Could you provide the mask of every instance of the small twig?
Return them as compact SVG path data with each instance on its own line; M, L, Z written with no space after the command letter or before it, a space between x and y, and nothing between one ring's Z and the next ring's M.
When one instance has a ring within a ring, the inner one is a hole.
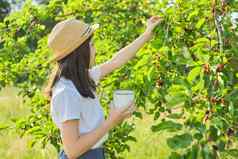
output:
M216 5L216 0L213 0L212 3L212 13L214 18L214 22L216 29L218 41L220 52L221 54L223 51L223 47L222 32L222 26L221 26L222 24L220 23L221 21L219 23L218 18L216 12L216 7L215 9Z
M169 23L167 23L166 32L165 37L164 35L163 46L164 46L166 42L166 41L168 38L169 27Z
M214 20L215 24L218 37L219 46L220 52L221 54L223 51L223 46L222 33L220 21L219 23L218 20L216 16L215 15Z

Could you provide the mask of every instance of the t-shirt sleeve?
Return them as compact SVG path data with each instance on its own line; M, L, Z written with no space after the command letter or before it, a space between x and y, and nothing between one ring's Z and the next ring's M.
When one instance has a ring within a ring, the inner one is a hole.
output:
M54 97L54 101L55 113L59 122L61 122L61 123L68 120L76 119L80 119L81 115L82 106L80 102L80 97L76 94L73 92L69 90L65 89L63 89Z
M100 65L95 65L97 66L93 66L90 70L89 68L89 73L91 77L95 82L97 85L99 83L101 75L101 72Z

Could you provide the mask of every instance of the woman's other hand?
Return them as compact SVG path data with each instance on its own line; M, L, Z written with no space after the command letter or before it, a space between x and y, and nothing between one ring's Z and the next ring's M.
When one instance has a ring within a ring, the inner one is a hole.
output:
M132 102L128 104L128 106L118 108L114 107L113 103L110 103L110 111L108 119L112 125L112 127L116 126L116 125L121 123L124 120L132 116L133 113L136 109L135 103L133 102Z

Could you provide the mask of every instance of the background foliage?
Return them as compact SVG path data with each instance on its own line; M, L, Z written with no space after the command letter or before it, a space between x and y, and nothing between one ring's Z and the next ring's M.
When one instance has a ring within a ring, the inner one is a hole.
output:
M238 115L237 103L238 95L237 83L238 73L238 51L238 28L231 20L232 13L238 10L237 0L193 0L187 1L179 0L173 1L145 0L125 0L121 1L101 0L76 1L70 0L56 0L46 1L40 5L35 5L29 0L24 3L21 10L12 12L0 22L0 89L9 84L18 87L21 95L25 97L24 104L30 108L31 114L23 118L12 119L16 124L16 128L22 135L29 134L35 135L31 145L38 141L44 146L48 141L59 150L61 145L59 131L54 125L49 115L49 103L43 96L41 91L53 66L46 61L50 58L51 53L47 47L47 37L53 26L58 22L65 19L75 17L89 23L100 23L100 28L95 34L94 38L97 51L96 63L100 63L110 59L116 51L128 44L145 30L146 20L152 15L159 15L163 18L163 22L155 31L154 39L138 52L137 56L123 67L102 80L97 90L106 113L108 112L108 104L112 99L112 91L119 88L129 88L134 90L136 94L136 102L138 107L146 108L146 104L151 104L155 107L147 112L154 116L154 124L150 129L155 133L166 131L174 135L167 139L167 144L174 151L170 154L170 159L190 158L194 159L200 157L207 159L221 158L221 156L234 157L238 155L237 145L238 129L237 125ZM128 149L127 141L136 141L136 138L130 135L136 125L125 122L110 132L109 140L105 144L108 158L121 158L120 153ZM135 116L142 118L141 112L136 112ZM2 123L0 128L9 128Z

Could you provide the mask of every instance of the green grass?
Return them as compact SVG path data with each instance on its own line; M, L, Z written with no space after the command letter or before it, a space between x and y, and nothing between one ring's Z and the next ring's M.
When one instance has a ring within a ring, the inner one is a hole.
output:
M151 125L155 123L152 117L148 115L144 114L143 115L143 119L137 119L139 118L134 119L135 125L136 123L136 130L131 134L137 138L137 142L136 143L132 142L129 143L130 147L130 152L125 152L121 155L127 159L134 159L135 157L139 159L167 159L170 153L170 150L166 143L167 134L163 133L157 134L159 133L153 133L150 129Z
M49 144L47 145L45 149L40 148L40 145L36 144L33 148L29 148L28 143L31 139L31 136L26 136L21 138L14 130L14 127L13 129L9 129L2 131L0 131L0 156L6 159L47 159L51 158L52 159L56 159L57 157L57 153L53 146ZM11 119L14 118L21 117L26 115L30 112L29 111L26 107L23 106L23 99L17 95L17 90L14 88L9 87L4 89L0 92L0 124L11 124Z
M121 155L127 159L135 159L133 158L142 159L167 159L169 155L170 151L166 144L166 134L157 134L151 132L150 127L154 122L151 116L143 114L143 119L134 118L129 120L136 123L136 130L131 134L137 138L137 143L131 142L129 144L131 148L130 152L125 152ZM22 138L13 130L15 129L10 130L6 131L0 131L0 156L4 157L4 159L50 159L57 159L57 153L55 149L52 145L48 144L44 150L37 144L32 148L28 148L28 143L31 139L31 136L27 136ZM23 106L23 101L21 97L17 96L17 90L14 88L6 88L0 92L0 124L5 123L11 123L11 118L24 116L28 114L29 110Z

